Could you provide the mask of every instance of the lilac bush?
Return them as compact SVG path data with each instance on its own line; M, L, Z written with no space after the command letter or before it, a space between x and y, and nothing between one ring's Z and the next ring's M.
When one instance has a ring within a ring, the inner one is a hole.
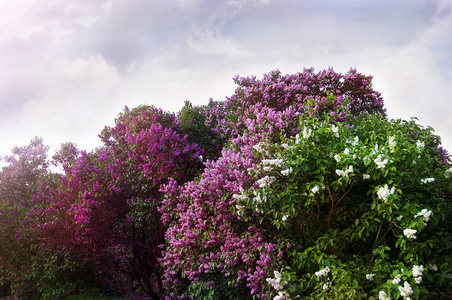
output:
M131 299L160 299L163 293L161 269L157 260L161 257L161 250L159 246L163 244L165 228L162 223L157 209L163 196L159 189L161 184L166 183L170 177L181 184L193 178L197 173L201 164L200 156L204 151L196 145L187 141L187 136L182 136L177 132L179 123L175 115L150 106L141 106L131 110L127 109L118 116L113 127L106 127L101 134L104 146L90 153L82 152L72 165L66 165L65 173L57 190L47 189L44 183L42 192L35 195L42 202L49 203L48 207L35 212L35 218L43 218L37 235L47 240L48 245L64 245L75 255L80 254L93 265L93 270L91 275L115 288L124 291Z
M197 180L181 186L172 181L161 189L168 195L161 208L162 219L169 228L166 233L167 246L163 263L165 271L165 283L175 296L184 289L188 290L187 295L199 293L199 285L213 287L218 291L223 290L231 297L265 297L273 294L264 288L267 276L274 271L271 266L284 253L279 242L264 237L269 225L264 215L268 195L257 190L270 187L278 178L267 173L274 167L283 163L270 155L274 147L283 147L288 140L302 131L299 120L314 115L321 115L333 122L349 121L351 115L356 117L370 113L384 115L383 103L379 93L372 91L370 77L359 74L352 70L346 75L337 74L331 70L315 73L311 69L295 75L281 76L279 72L272 72L260 80L254 78L235 78L239 86L234 95L226 100L224 122L218 122L221 131L230 134L230 141L217 160L206 162L204 172ZM246 213L245 199L252 199L253 205L252 215ZM280 171L290 173L289 169Z
M168 195L161 210L164 222L169 226L166 236L168 245L163 262L165 269L165 284L174 294L168 298L185 297L262 298L287 299L299 296L320 299L337 299L391 297L404 299L439 295L447 291L451 270L448 266L451 236L449 215L451 211L449 175L452 163L442 164L437 137L415 123L389 120L377 115L364 114L358 117L349 117L341 123L330 113L319 113L311 103L316 99L305 103L305 113L297 123L300 132L288 138L288 128L294 126L287 111L277 113L272 109L267 109L258 122L246 122L253 125L237 138L233 139L217 161L207 163L205 171L197 181L180 186L173 181L161 189ZM268 129L278 126L279 141L271 130L260 132L254 128ZM325 103L334 103L335 97L330 94ZM419 133L415 140L408 135L415 131ZM347 106L339 106L338 112L343 114Z

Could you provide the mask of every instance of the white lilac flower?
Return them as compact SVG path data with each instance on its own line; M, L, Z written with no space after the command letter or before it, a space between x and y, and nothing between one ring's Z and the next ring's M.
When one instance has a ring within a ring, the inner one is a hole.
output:
M307 128L305 127L302 134L303 134L303 138L307 139L311 136L312 130L309 128Z
M435 178L424 178L426 179L421 179L421 184L431 183L435 181Z
M254 192L255 197L253 198L254 202L260 203L258 204L265 203L267 200L267 196L264 194L261 198L261 194L255 191Z
M422 277L420 276L418 277L416 277L415 280L416 284L420 284L422 281Z
M336 154L334 157L334 159L338 162L342 161L341 160L341 158L339 154Z
M403 232L404 236L405 236L410 239L416 239L416 235L415 235L417 232L417 230L413 229L405 229Z
M292 167L288 167L290 168L281 171L281 174L285 176L287 176L293 172L293 171Z
M449 168L449 169L444 172L446 173L444 173L446 178L450 178L452 174L452 168Z
M301 140L300 138L300 134L297 134L295 137L295 144L299 144Z
M237 201L238 200L242 200L246 199L246 195L242 194L233 194L232 197L234 199Z
M333 125L332 126L332 130L335 136L338 137L339 137L339 131L338 133L339 129L337 126Z
M282 218L282 221L285 222L288 218L289 216L288 215L284 215Z
M417 218L418 216L422 216L424 222L428 222L432 213L432 211L431 210L423 209L415 215L414 218Z
M264 166L263 170L267 172L272 170L274 166L275 167L280 167L283 165L284 161L283 159L263 159L262 162Z
M349 155L350 153L350 152L349 148L347 148L344 150L344 154Z
M386 203L387 203L389 196L395 193L395 187L392 187L389 191L389 189L388 185L383 186L385 187L380 187L377 193L378 197Z
M363 174L363 180L366 180L371 178L372 177L368 174Z
M424 269L424 267L422 265L418 266L419 265L414 265L412 271L412 273L413 277L417 277L422 276Z
M346 175L346 174L343 170L337 169L336 168L336 173L338 176L342 176L341 177Z
M256 144L252 146L254 150L259 151L257 152L261 152L262 149L260 144Z
M315 274L317 277L326 276L331 270L328 266L327 267L323 269L316 272L315 273Z
M286 284L287 286L287 281L283 281L285 282L281 283L282 276L278 271L274 271L275 278L266 278L266 281L271 284L274 289L277 290L281 290L283 289Z
M379 291L379 300L391 300L391 298L383 291Z
M416 144L416 148L417 146L418 150L422 150L425 146L425 143L420 141L419 139Z
M399 291L400 291L402 297L404 297L404 299L409 299L409 295L410 297L413 293L413 291L411 287L407 281L406 280L403 287L399 287Z
M316 187L312 188L311 192L312 191L315 195L318 191L319 193L319 189L320 190L318 186L314 186Z
M261 161L264 165L268 165L272 166L281 167L284 162L284 160L282 159L265 159Z
M289 299L290 295L285 291L281 291L272 299L276 300L280 300Z
M389 146L393 149L394 149L397 143L393 140L395 140L395 137L394 136L390 136L389 139Z
M401 275L399 274L392 280L392 284L395 285L399 284L401 280Z
M376 274L366 274L366 279L370 281L373 281L373 279L375 275Z
M356 147L359 143L359 138L357 135L354 139L354 140L351 144Z
M340 169L336 169L336 171L335 171L337 175L342 177L354 172L354 169L352 165L349 165L347 170L345 171L344 171Z
M265 177L258 180L257 183L258 183L260 188L263 188L268 187L276 181L276 178L273 176L265 176Z
M322 288L324 289L322 290L327 290L329 287L328 283L325 283Z
M242 211L245 209L245 206L236 204L235 206L237 210Z
M387 163L388 163L388 159L386 158L383 159L383 157L381 154L373 161L376 163L377 167L377 169L383 169L385 168Z
M281 147L285 149L289 148L289 145L287 143L283 143L282 145L281 143Z

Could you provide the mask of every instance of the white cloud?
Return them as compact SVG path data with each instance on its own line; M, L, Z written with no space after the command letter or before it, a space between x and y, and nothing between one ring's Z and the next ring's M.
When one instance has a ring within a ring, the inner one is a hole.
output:
M91 148L98 145L97 135L104 125L111 124L114 117L124 105L119 106L115 101L115 91L121 80L113 66L107 64L101 55L80 58L70 61L64 61L57 65L51 70L51 76L47 76L46 83L33 98L28 99L8 120L9 126L1 134L10 138L19 133L30 139L35 135L42 136L56 147L63 142L72 141L84 148Z
M415 38L407 46L396 49L390 54L375 73L374 79L376 87L380 89L384 96L390 117L409 119L411 117L418 117L422 125L432 126L443 139L443 145L452 152L452 126L451 122L452 110L450 94L450 83L452 79L452 44L447 42L452 34L452 14L437 17L431 25L418 32Z
M315 2L286 0L277 1L237 0L211 1L162 1L120 0L116 1L84 0L74 1L52 0L3 0L0 4L0 80L0 138L2 142L1 154L16 144L25 144L35 135L42 136L56 148L61 142L72 141L87 149L99 142L97 135L104 125L112 125L115 116L127 105L131 107L146 103L174 111L180 110L186 98L196 104L206 104L210 97L220 101L233 93L235 87L232 80L233 75L261 75L278 68L284 73L293 73L312 66L318 70L332 66L336 71L345 72L355 66L359 72L374 75L374 88L382 92L390 116L401 117L418 116L423 124L432 126L448 141L447 148L452 149L452 111L449 95L452 65L450 37L452 33L450 6L449 1L380 1L376 2L321 0Z
M198 53L202 55L216 55L222 56L228 58L237 58L242 56L246 56L250 57L252 54L251 52L244 49L238 44L231 39L222 37L215 28L196 28L196 27L192 29L192 34L188 36L186 40L189 48Z

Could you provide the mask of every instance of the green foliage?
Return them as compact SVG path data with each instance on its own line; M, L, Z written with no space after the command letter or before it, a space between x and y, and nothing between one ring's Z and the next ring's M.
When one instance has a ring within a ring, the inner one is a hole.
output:
M61 165L69 165L75 163L78 157L79 157L80 151L75 144L71 142L66 142L68 143L62 143L60 149L56 151L56 153L52 156L53 162L52 160L52 164L56 166Z
M0 247L0 286L6 295L19 297L21 299L54 299L70 291L75 283L86 280L86 267L82 258L70 255L66 249L44 244L46 240L36 234L35 228L40 226L41 220L35 212L47 209L49 204L37 200L32 196L38 194L41 188L40 180L45 179L49 186L59 186L60 176L52 173L48 170L49 164L47 158L48 147L44 145L42 138L34 138L28 145L21 147L14 147L11 154L2 159L7 163L0 172L0 233L1 240Z
M273 263L276 269L283 269L288 284L285 289L293 296L311 297L315 299L360 299L372 297L377 299L381 290L394 299L403 296L404 281L411 285L405 295L415 299L439 297L448 291L452 277L450 258L452 242L450 217L452 210L450 195L450 166L440 163L438 148L439 139L430 128L423 128L414 121L388 120L379 116L366 115L336 124L327 116L314 115L300 120L302 132L294 138L287 140L283 137L280 144L267 145L270 151L256 151L256 155L266 159L281 159L285 162L281 168L267 169L266 176L277 178L274 184L256 191L266 202L259 207L251 197L245 201L244 221L256 219L254 211L261 210L258 221L269 239L278 244L285 254L283 259ZM315 273L328 267L330 271L316 277ZM424 269L420 274L412 274L419 265ZM398 283L391 282L399 275L401 279Z
M216 120L208 120L209 113L218 103L211 101L208 105L202 106L193 106L188 100L180 111L178 118L180 122L179 132L183 135L188 135L188 142L198 144L204 151L203 155L205 159L213 160L218 158L223 145L228 140L212 130L214 127L218 126Z
M213 273L210 277L213 281L199 281L188 286L187 293L194 299L216 300L219 299L225 300L254 299L248 292L245 286L243 286L243 283L238 283L236 279L232 278L232 276L228 279L219 281L218 279L221 278L218 274Z
M78 260L74 259L69 253L59 250L36 246L33 254L28 257L28 261L29 269L27 273L21 273L21 281L16 281L11 287L15 295L19 295L20 298L27 299L55 299L74 291L81 283L84 284L90 280L88 266L84 264L82 259Z
M124 296L120 295L120 293L119 292L115 292L107 291L105 288L101 287L95 287L91 288L85 288L81 289L81 291L76 292L64 298L66 300L102 300L106 299L111 300L124 300L129 299Z

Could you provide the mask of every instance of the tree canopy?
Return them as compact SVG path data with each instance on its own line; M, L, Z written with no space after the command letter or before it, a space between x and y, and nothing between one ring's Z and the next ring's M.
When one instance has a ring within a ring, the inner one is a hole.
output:
M201 107L187 102L177 115L146 104L120 112L113 127L107 127L99 134L104 145L87 153L72 143L64 143L50 160L42 138L34 138L28 146L12 148L12 154L2 158L4 165L0 173L0 295L31 299L55 299L92 286L107 293L119 293L133 299L437 299L450 294L451 271L452 205L452 162L432 129L423 127L414 120L392 120L387 118L381 95L373 89L372 78L352 69L345 75L329 70L306 69L300 73L283 75L277 70L258 77L235 77L237 88L225 101L211 101ZM63 166L63 174L54 173L48 168L51 164Z

